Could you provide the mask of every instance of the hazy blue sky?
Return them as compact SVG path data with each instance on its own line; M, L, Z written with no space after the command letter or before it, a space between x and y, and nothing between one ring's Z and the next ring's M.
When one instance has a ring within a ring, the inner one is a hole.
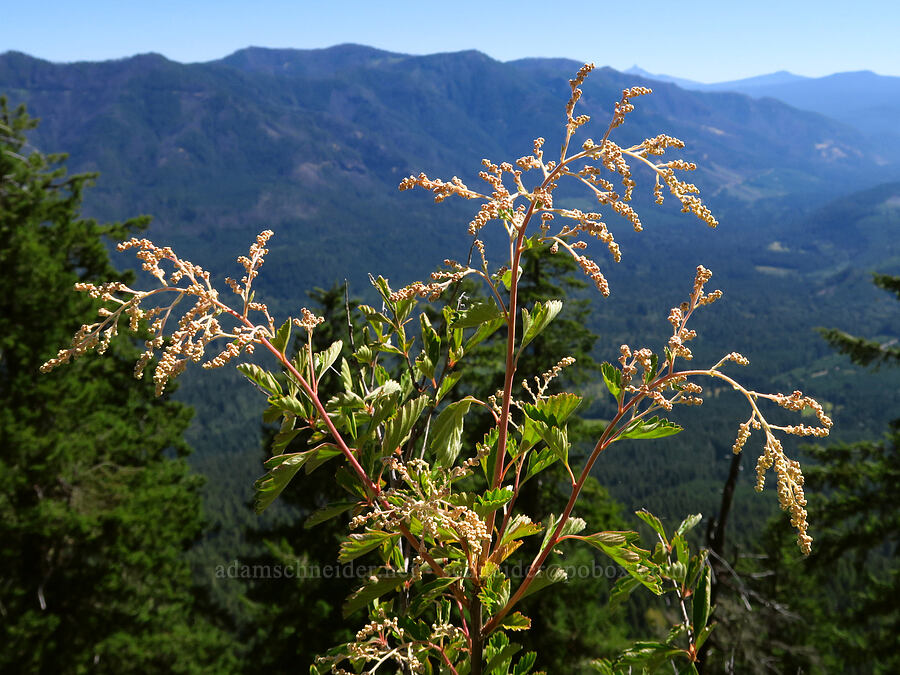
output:
M636 64L651 72L669 74L707 82L729 80L785 69L802 75L817 76L843 71L867 69L886 75L900 75L900 3L896 0L778 0L666 0L511 2L474 1L436 2L432 0L367 2L358 0L307 1L158 0L0 0L0 51L16 50L54 61L101 60L154 51L180 62L211 61L248 45L271 47L319 48L349 41L414 55L476 48L501 61L529 56L566 57L624 69Z

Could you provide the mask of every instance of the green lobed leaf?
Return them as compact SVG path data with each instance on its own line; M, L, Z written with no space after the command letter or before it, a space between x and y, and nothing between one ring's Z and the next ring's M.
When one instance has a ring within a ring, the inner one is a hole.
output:
M307 406L306 401L302 401L295 396L277 395L273 395L268 400L269 404L281 410L292 414L303 419L308 419L312 416L310 411Z
M271 458L264 463L265 467L269 470L267 474L257 480L254 485L256 490L254 506L256 512L261 513L274 501L304 464L315 454L317 450L310 450L301 453L283 454Z
M523 594L520 599L522 599L550 585L567 580L567 574L563 568L556 566L552 566L545 569L539 570L528 587Z
M528 467L522 482L523 483L560 459L551 448L546 448L538 452L533 452L528 458Z
M429 401L427 396L421 396L415 399L408 401L400 407L395 416L386 422L382 445L382 452L386 456L394 452L407 439L412 428Z
M564 536L577 534L583 530L587 523L583 519L575 517L568 517L560 532L560 537ZM548 518L548 522L545 534L540 549L542 552L547 546L550 538L555 531L559 521L559 517L552 514Z
M348 360L342 357L341 360L341 368L340 370L341 384L344 390L348 392L353 391L353 379Z
M257 365L249 363L242 363L237 366L237 370L252 382L258 386L270 395L280 395L283 391L275 376Z
M544 304L536 302L531 312L524 308L522 310L523 333L519 349L522 350L542 332L561 311L563 304L560 300L549 300Z
M372 324L375 328L379 329L384 325L390 325L390 320L385 315L369 305L362 304L357 306L357 308L365 317L368 322Z
M513 669L511 675L526 675L530 672L536 661L537 653L535 652L527 652L520 657L520 658Z
M436 397L436 404L440 402L444 397L457 383L461 378L463 374L460 370L457 372L452 372L444 376L440 384Z
M277 331L275 336L270 341L277 351L284 353L290 339L292 320L288 318Z
M658 534L667 547L668 545L668 539L663 525L660 519L645 509L642 509L635 512L635 513L640 519L646 523Z
M521 646L514 643L510 643L504 647L489 661L484 669L484 673L493 673L497 671L505 673L508 672L508 664L511 660L513 656L521 650ZM506 664L506 668L502 667Z
M500 628L516 631L527 630L531 628L531 620L520 612L517 611L505 617L500 624Z
M273 455L281 455L293 439L302 431L298 429L286 429L276 433L270 447Z
M373 438L379 426L395 412L397 408L397 403L401 395L401 389L399 384L392 380L388 380L377 390L371 394L371 416L365 437L368 438Z
M543 398L537 402L536 407L542 413L557 426L563 424L578 407L582 401L582 397L575 394L567 393L562 393Z
M511 270L506 269L498 278L508 291L511 289L512 279L512 274ZM521 265L518 269L517 280L521 277L522 271Z
M409 575L392 575L390 576L381 576L376 581L365 584L349 596L342 609L343 616L346 618L356 611L364 607L373 601L387 593L394 591L409 579Z
M683 535L692 529L701 522L703 515L699 513L697 514L689 515L683 520L676 530L675 535Z
M493 323L496 319L501 317L501 312L494 301L486 301L472 304L468 309L458 311L450 326L453 329L478 328L484 325Z
M609 605L610 609L615 609L621 605L631 594L635 590L641 585L639 580L631 576L623 576L617 580L610 593Z
M510 520L501 540L498 546L498 548L514 540L540 533L543 528L541 524L532 522L529 517L523 514L517 514Z
M506 323L505 317L500 316L490 321L480 325L473 335L466 341L464 348L464 352L468 352L475 346L490 336Z
M334 364L340 354L343 344L341 340L336 340L325 350L315 354L315 360L317 377L321 378L328 368Z
M331 443L322 443L315 448L312 452L314 453L305 464L304 468L307 475L330 459L342 455L341 450L335 445Z
M605 385L613 397L617 400L622 392L622 375L621 371L608 362L601 363L601 371Z
M706 626L705 626L697 632L697 636L695 640L695 646L698 651L701 648L710 634L714 628L716 624L711 624Z
M440 358L441 340L425 313L420 314L421 335L424 345L424 350L428 358L433 364L437 364Z
M660 642L653 642L646 641L635 643L619 656L617 663L626 666L638 666L644 669L640 672L654 673L670 658L678 656L687 656L685 651Z
M370 530L363 533L357 533L351 534L342 542L338 559L342 563L349 562L365 554L374 550L386 542L399 537L399 532L389 532L377 530Z
M511 500L514 495L512 488L496 488L477 496L477 500L474 505L474 509L479 516L484 517L500 508Z
M440 595L448 588L459 580L459 577L451 576L438 578L428 582L417 588L417 592L410 604L410 615L416 617L420 615L428 609L432 600L436 597Z
M436 454L436 466L450 467L454 463L462 447L462 434L464 422L464 418L475 399L469 396L461 400L448 405L439 415L432 425L432 437L430 448Z
M316 511L307 518L303 524L304 529L309 529L329 520L351 509L360 502L353 500L342 501L334 502Z
M629 543L623 546L612 546L603 542L605 538L597 535L590 535L582 538L582 539L600 550L623 568L636 580L657 595L662 593L661 581L658 572L658 568L649 560L649 551L639 548L634 544Z
M640 419L635 420L630 423L623 433L618 436L617 440L629 438L634 439L651 439L660 438L676 434L683 430L682 427L665 419L654 416L648 420Z

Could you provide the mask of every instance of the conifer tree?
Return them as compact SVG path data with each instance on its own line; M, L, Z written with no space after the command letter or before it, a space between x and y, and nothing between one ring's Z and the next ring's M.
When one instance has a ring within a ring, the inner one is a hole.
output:
M118 340L104 360L84 360L48 376L38 369L96 309L92 300L71 292L73 283L123 277L111 265L103 237L118 237L147 225L148 218L136 218L121 224L101 225L80 215L83 192L95 175L66 175L64 155L45 155L29 147L25 134L37 125L22 106L12 111L0 97L0 432L0 645L0 671L46 673L150 673L227 672L233 663L226 635L201 615L199 601L191 594L191 572L183 554L201 532L200 478L191 475L184 459L189 450L181 437L192 411L168 398L154 399L153 384L132 378L135 347Z

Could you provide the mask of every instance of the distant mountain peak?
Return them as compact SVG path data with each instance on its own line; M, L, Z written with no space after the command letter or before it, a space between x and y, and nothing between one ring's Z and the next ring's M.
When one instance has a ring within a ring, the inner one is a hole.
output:
M663 74L655 74L645 70L637 65L635 65L630 68L622 72L628 75L633 75L647 79L675 84L684 89L694 89L705 86L698 82L684 78Z

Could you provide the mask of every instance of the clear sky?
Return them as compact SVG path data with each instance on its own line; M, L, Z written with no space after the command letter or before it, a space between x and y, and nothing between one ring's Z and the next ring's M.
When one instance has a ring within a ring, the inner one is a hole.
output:
M463 0L453 1L269 0L0 0L0 51L16 50L53 61L101 60L154 51L179 62L213 61L246 46L320 48L349 41L403 53L419 54L476 49L502 61L530 56L570 58L625 69L636 64L645 70L707 82L737 79L784 69L801 75L820 76L836 72L867 69L885 75L900 76L900 0L717 0L521 1Z

